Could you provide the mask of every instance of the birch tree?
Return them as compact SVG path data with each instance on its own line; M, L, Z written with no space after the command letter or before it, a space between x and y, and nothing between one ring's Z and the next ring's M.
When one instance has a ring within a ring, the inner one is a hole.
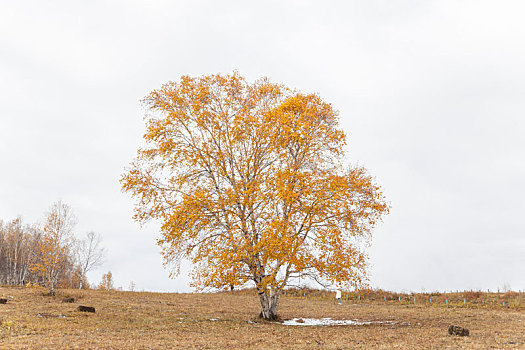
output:
M91 231L87 233L85 238L79 241L76 253L77 255L77 262L79 266L79 272L81 276L86 276L88 272L98 267L103 263L106 252L105 248L101 247L102 239L101 235ZM79 289L83 288L83 283L81 279Z
M294 277L309 277L320 283L333 283L344 287L357 286L365 282L367 260L364 248L369 241L372 230L389 208L379 187L363 167L349 167L344 161L346 134L339 128L337 112L316 94L301 94L263 79L251 84L238 74L212 75L195 78L184 76L177 82L169 82L143 99L147 109L145 138L146 146L139 149L136 159L121 177L122 187L136 199L135 219L140 222L159 220L161 224L159 244L162 248L165 262L174 266L173 274L177 273L182 259L189 259L193 264L193 284L200 289L255 285L261 306L261 317L272 320L277 318L277 310L282 290Z
M76 224L76 220L72 210L68 205L58 201L52 205L47 214L40 239L36 248L36 254L34 262L31 269L40 276L49 290L49 295L54 295L58 279L65 265L71 257L70 254L73 242L73 229Z
M22 223L22 219L19 217L10 222L0 229L2 232L0 240L0 260L2 260L5 283L9 285L19 285L23 283L27 276L29 271L29 265L31 256L30 241L31 234L30 233L29 227L24 227Z

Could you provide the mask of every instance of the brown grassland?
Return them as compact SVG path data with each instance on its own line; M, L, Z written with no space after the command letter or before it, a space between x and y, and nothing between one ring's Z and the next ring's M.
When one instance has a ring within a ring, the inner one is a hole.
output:
M0 298L8 298L7 304L0 304L0 349L265 349L525 349L525 295L521 293L493 294L470 292L455 294L418 294L414 305L413 296L374 291L362 292L362 299L358 300L357 294L344 294L342 306L333 301L333 294L310 291L288 291L281 300L279 313L283 320L298 317L311 318L356 319L360 321L393 320L396 324L376 324L361 326L291 326L260 321L257 316L260 305L253 291L195 294L172 294L86 290L62 290L54 297L45 296L42 289L28 288L0 287ZM447 330L450 324L459 325L470 329L471 335L467 337L449 336ZM78 305L95 306L96 313L83 313L75 310ZM73 304L61 302L64 297L74 297L78 300ZM428 299L431 295L433 299L432 305ZM447 297L450 304L444 304Z

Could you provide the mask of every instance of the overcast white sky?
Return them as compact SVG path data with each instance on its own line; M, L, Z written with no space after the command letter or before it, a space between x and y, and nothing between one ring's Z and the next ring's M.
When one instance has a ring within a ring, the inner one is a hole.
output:
M349 138L349 161L366 166L383 187L393 209L376 231L370 252L372 286L393 290L495 289L506 284L515 289L525 289L525 38L524 3L520 1L394 1L390 0L334 1L0 1L0 218L8 220L21 215L26 223L38 221L53 202L60 199L74 207L80 235L91 229L103 235L108 252L106 265L89 275L91 282L99 282L101 274L111 269L117 285L126 288L133 279L138 290L189 291L187 276L169 280L156 245L157 234L154 223L141 229L132 219L132 199L120 192L119 177L139 146L143 130L141 98L165 82L184 76L238 71L252 81L263 76L305 92L316 92L340 111L342 125Z

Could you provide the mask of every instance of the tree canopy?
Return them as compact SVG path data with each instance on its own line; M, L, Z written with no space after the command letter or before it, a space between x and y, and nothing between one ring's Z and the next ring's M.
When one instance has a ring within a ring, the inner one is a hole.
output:
M145 139L146 145L138 150L137 158L121 177L122 188L136 198L135 217L140 223L154 218L161 222L160 243L166 263L174 263L176 268L185 257L193 263L193 284L199 288L241 286L254 282L260 298L263 318L274 319L277 315L277 307L282 290L293 277L310 277L321 283L334 283L344 287L357 286L365 281L367 260L364 248L371 236L371 231L389 209L381 190L364 168L347 166L344 160L346 138L338 123L338 113L316 94L301 94L264 79L249 83L237 73L229 75L213 75L198 77L183 76L179 82L169 82L143 99L147 110Z

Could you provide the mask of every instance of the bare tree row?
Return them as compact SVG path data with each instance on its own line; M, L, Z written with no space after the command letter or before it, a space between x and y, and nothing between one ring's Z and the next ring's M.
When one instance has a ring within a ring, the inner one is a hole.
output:
M104 259L105 251L101 244L101 235L90 231L80 240L75 234L76 219L70 206L59 201L53 204L47 212L43 223L28 225L23 223L20 217L10 221L0 221L0 284L7 285L16 285L37 284L49 288L49 293L54 294L56 287L73 288L90 288L86 276L88 272L101 265Z

